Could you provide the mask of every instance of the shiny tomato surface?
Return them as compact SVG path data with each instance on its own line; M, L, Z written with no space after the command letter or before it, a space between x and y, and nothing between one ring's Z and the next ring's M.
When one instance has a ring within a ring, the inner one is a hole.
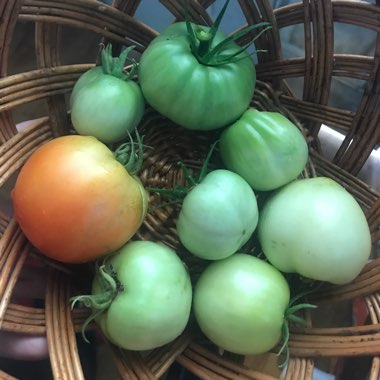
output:
M77 263L90 261L116 250L132 237L140 226L146 214L147 206L146 192L137 177L129 174L122 164L116 160L112 151L105 145L93 137L72 135L56 138L45 144L36 150L21 169L12 193L15 217L26 236L34 246L47 256L63 262Z

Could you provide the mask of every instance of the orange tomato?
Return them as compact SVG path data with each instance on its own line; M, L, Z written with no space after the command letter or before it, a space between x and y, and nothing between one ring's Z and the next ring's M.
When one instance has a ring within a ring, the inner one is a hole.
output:
M117 250L133 236L144 220L147 210L147 193L138 178L128 173L109 148L94 137L72 135L55 138L36 150L21 169L12 193L15 217L26 237L42 254L62 262L73 263L87 262Z

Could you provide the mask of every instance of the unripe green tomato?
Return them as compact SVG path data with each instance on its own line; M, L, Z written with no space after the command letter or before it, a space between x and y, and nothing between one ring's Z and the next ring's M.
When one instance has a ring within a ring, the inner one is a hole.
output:
M256 82L256 72L252 58L245 52L240 52L241 59L221 65L203 64L194 55L189 42L189 35L185 22L177 22L172 24L151 42L141 56L139 67L139 79L145 99L154 109L174 122L186 128L194 130L210 130L223 127L236 120L249 105L252 98ZM218 53L222 54L232 54L242 49L232 40ZM228 37L222 32L218 30L213 41L212 46L214 47ZM202 27L205 32L209 31L208 27ZM199 26L192 25L197 30Z
M343 187L332 179L324 177L306 179L296 180L278 190L265 204L261 211L261 215L258 227L258 235L264 254L273 265L283 272L294 272L311 279L330 282L336 284L343 284L353 281L368 261L371 251L371 237L369 227L364 214L356 199Z
M102 66L95 66L82 74L75 83L72 91L70 95L70 108L72 108L73 103L79 90L84 87L88 84L92 82L97 80L97 78L103 75L104 75Z
M238 354L247 355L265 353L274 347L281 339L283 325L285 321L285 312L289 304L290 292L288 284L284 277L278 270L268 263L260 259L246 254L237 253L227 258L213 262L204 270L195 286L194 293L193 308L196 319L203 333L214 343L222 349Z
M107 338L117 346L130 350L150 350L168 343L178 337L184 330L188 322L192 300L192 287L189 275L183 263L173 250L162 244L149 241L134 241L128 243L106 262L109 272L113 272L118 282L119 291L108 308L97 317L97 322ZM99 274L95 278L93 284L93 295L103 293L106 289L102 284Z
M222 159L227 169L234 171L243 177L255 190L262 191L272 190L282 186L299 176L308 161L308 148L307 143L303 135L297 127L283 115L277 112L268 112L260 111L250 108L242 114L240 118L222 133L219 146Z
M221 259L233 254L248 241L257 226L258 218L258 208L255 193L246 181L237 174L223 169L218 169L207 174L205 178L188 193L183 202L176 226L179 238L183 245L194 255L204 259L213 260Z
M111 143L118 142L128 137L128 133L131 133L137 126L143 115L145 104L139 85L131 80L125 81L108 74L97 75L96 80L91 80L84 85L76 92L72 102L71 118L74 129L81 135L91 135L105 143Z

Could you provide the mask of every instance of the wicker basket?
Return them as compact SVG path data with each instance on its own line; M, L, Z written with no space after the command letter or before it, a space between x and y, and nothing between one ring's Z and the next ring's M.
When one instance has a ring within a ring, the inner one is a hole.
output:
M327 286L317 293L312 300L320 305L319 311L308 316L309 328L292 328L289 345L291 357L283 376L288 380L312 379L314 366L331 369L332 363L340 363L342 358L351 357L352 363L363 363L357 379L380 379L380 260L375 258L380 236L380 195L359 179L358 175L380 140L380 40L378 36L373 56L339 54L334 51L334 29L336 22L358 26L380 33L380 9L377 5L353 1L313 0L273 9L269 0L238 0L245 24L253 24L263 20L270 22L274 28L257 39L256 48L267 49L268 53L259 55L257 64L258 84L252 104L259 109L277 110L289 117L307 133L311 155L310 173L328 176L339 181L355 196L365 211L371 231L374 249L373 259L353 283L343 286ZM139 52L159 33L133 16L140 6L140 0L115 0L112 7L93 0L0 0L0 183L3 191L8 191L17 172L32 152L43 143L70 130L67 98L77 78L86 70L93 66L92 62L82 63L79 48L78 61L63 64L65 52L61 45L62 36L70 29L87 40L94 52L94 63L99 42L112 41L115 47L135 43ZM46 261L30 245L12 218L2 211L0 218L0 330L5 331L46 335L52 372L55 379L85 379L83 367L100 365L81 358L77 333L87 314L87 310L71 312L68 300L77 281L79 268ZM218 354L210 344L199 341L189 330L174 342L146 355L124 351L109 345L118 379L158 379L177 363L201 379L274 379L279 376L265 369L263 363L268 361L268 357L245 358ZM141 178L144 184L169 187L184 180L182 171L176 165L179 158L195 169L205 154L207 136L181 130L152 110L148 108L140 127L145 131L147 145L153 147L146 152ZM43 262L49 269L43 307L27 306L18 302L13 293L30 257ZM180 248L174 229L177 210L173 205L152 209L136 238L160 240L175 248ZM355 109L343 109L331 106L329 100L334 78L347 77L365 81L364 93ZM36 67L25 61L28 71L18 72L10 63L23 59L19 45L14 45L14 38L20 24L35 32ZM284 58L281 43L282 30L291 25L303 26L305 55L301 57ZM345 136L332 160L325 157L317 136L323 124L339 129ZM211 20L206 10L213 0L191 0L189 13L195 22L208 24ZM15 127L24 109L45 113L20 133ZM177 0L161 0L162 5L178 19L183 19L184 11ZM296 97L288 84L291 78L304 78L303 93ZM365 317L358 321L354 316L355 307L363 311ZM0 369L0 379L15 378ZM150 203L160 202L153 195Z

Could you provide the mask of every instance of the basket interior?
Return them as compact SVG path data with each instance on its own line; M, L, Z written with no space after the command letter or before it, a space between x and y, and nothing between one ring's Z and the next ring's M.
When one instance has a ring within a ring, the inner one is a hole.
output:
M46 336L52 377L66 379L92 378L90 363L97 363L97 372L108 371L116 378L153 379L171 375L174 379L179 365L201 379L273 379L279 377L275 354L262 357L238 357L227 353L220 355L212 345L188 331L171 344L145 355L118 349L99 338L93 325L93 346L114 362L110 366L81 342L80 327L89 314L86 310L71 311L68 299L77 290L87 286L88 268L63 265L43 258L29 243L12 217L10 193L19 170L35 149L48 140L71 131L68 98L75 81L99 60L99 43L112 42L115 50L135 44L137 60L147 44L168 24L184 18L184 7L175 0L161 0L153 7L150 1L115 0L111 6L95 0L18 0L12 1L0 0L1 23L0 28L0 126L0 198L2 202L0 213L0 329L2 333L18 333ZM328 176L338 181L355 196L365 213L372 233L373 259L353 283L342 286L324 286L312 299L320 308L307 315L309 325L305 328L294 326L289 344L291 359L283 375L287 379L311 379L315 367L330 371L344 363L346 380L356 372L345 358L350 357L357 369L356 379L380 377L380 300L379 291L380 187L377 176L368 184L368 175L380 138L380 71L379 6L368 2L319 0L296 2L258 0L254 2L239 0L230 4L229 22L221 25L227 32L262 21L271 22L272 29L258 38L254 48L267 50L255 56L258 83L251 105L259 109L279 111L292 120L307 136L310 149L310 162L303 175ZM175 125L148 107L140 126L147 148L140 178L147 187L168 187L185 182L184 173L178 165L179 159L196 173L208 151L210 135L187 131ZM167 204L156 194L150 198L150 212L135 238L162 241L187 257L176 236L175 223L179 205ZM33 304L20 297L19 284L24 280L31 262L41 270L43 292ZM189 13L194 23L209 24L222 2L206 0L190 0ZM332 151L326 152L322 133L326 125L341 134ZM12 375L5 360L1 379ZM351 33L353 41L342 43L347 33ZM201 263L193 262L196 271Z

